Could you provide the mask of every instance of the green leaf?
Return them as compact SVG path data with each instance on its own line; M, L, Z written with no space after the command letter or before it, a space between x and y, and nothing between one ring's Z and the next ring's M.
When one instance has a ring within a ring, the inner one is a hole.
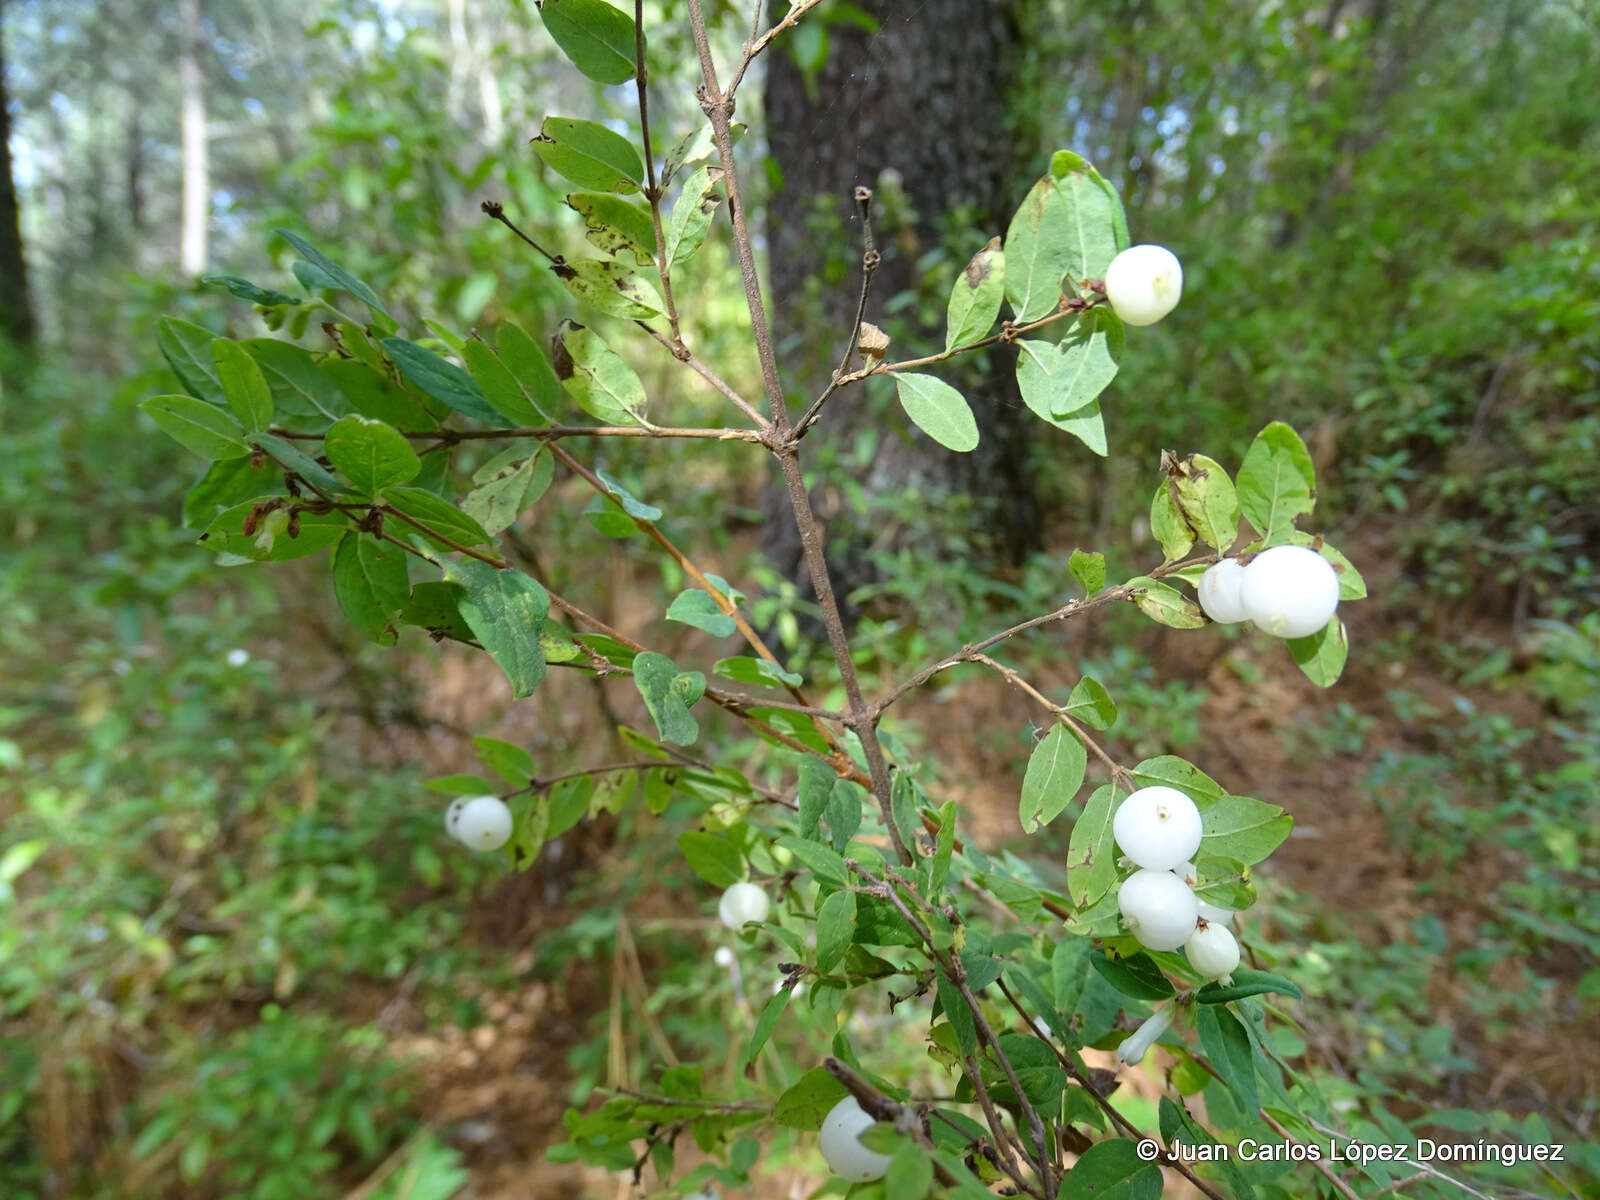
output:
M848 890L838 890L829 895L817 910L816 935L817 969L824 973L830 972L848 948L854 935L857 913L856 894Z
M1196 992L1195 999L1202 1004L1222 1004L1257 995L1273 993L1287 995L1295 999L1303 998L1300 989L1288 979L1268 972L1240 969L1232 973L1233 984L1225 986L1215 982L1208 983Z
M365 495L372 496L384 488L410 481L421 470L421 462L406 438L387 424L359 416L349 416L338 421L326 432L324 445L327 458Z
M454 549L444 539L459 546L470 546L492 542L491 537L476 520L455 506L430 492L414 487L391 487L384 490L383 498L396 511L410 517L424 527L419 532L445 549Z
M726 838L695 830L681 833L677 839L680 850L694 873L713 887L726 888L740 881L744 874L744 859L737 847Z
M251 446L259 447L284 469L293 473L313 486L332 493L343 493L345 488L326 468L291 442L271 434L259 432L249 435L248 440Z
M956 388L932 375L892 373L896 382L898 398L908 417L921 429L942 446L954 451L965 452L973 450L979 442L979 431L968 402Z
M1048 174L1034 184L1009 226L1004 243L1005 296L1013 305L1015 323L1036 321L1055 310L1060 300L1062 278L1073 258L1066 197Z
M216 338L212 344L212 352L219 380L227 397L228 404L244 428L252 431L263 430L273 422L273 397L264 375L255 361L243 347L225 338Z
M700 166L687 178L664 226L665 251L662 258L670 267L686 261L703 245L713 219L722 201L720 186L722 172L720 167Z
M1084 746L1065 726L1057 723L1036 745L1030 757L1022 789L1019 814L1024 833L1036 833L1051 821L1071 802L1083 781L1087 758Z
M1150 506L1150 525L1152 534L1162 548L1165 562L1172 562L1182 558L1194 544L1195 536L1176 500L1170 482L1164 478L1158 485Z
M1103 554L1096 552L1085 552L1074 549L1069 560L1069 570L1085 591L1086 595L1092 596L1104 587L1106 578L1106 560Z
M240 457L249 454L249 447L243 439L243 429L229 413L214 405L187 395L155 396L140 403L139 407L169 435L187 449L207 460L222 460Z
M652 286L635 270L615 260L582 259L555 266L552 270L577 299L606 314L637 320L657 315L661 312L662 302Z
M1202 850L1209 854L1225 857L1246 865L1261 862L1287 838L1293 826L1293 819L1280 807L1247 797L1224 795L1202 809Z
M632 79L636 73L637 31L632 18L604 0L543 0L539 10L544 25L565 55L583 75L602 84L617 84Z
M1083 811L1073 826L1067 859L1067 878L1069 894L1078 911L1086 910L1110 891L1117 879L1112 821L1116 789L1109 783L1096 789L1085 804Z
M1126 587L1145 589L1144 593L1134 598L1137 606L1149 617L1159 623L1177 629L1201 628L1206 622L1202 611L1195 602L1190 600L1177 590L1145 575L1128 580Z
M475 635L462 617L458 605L461 590L448 582L423 581L413 587L410 601L398 615L397 620L404 624L418 627L440 636L447 636L463 642L475 641Z
M783 835L775 840L775 845L787 849L821 880L840 888L846 885L848 873L842 855L815 841L806 840L790 835Z
M488 475L483 468L473 478L480 485L462 499L462 509L481 524L487 533L494 534L511 526L525 510L543 496L553 478L553 457L539 449L531 457L516 459L525 452L519 447L513 447L500 457L508 461L488 464L496 469Z
M1179 471L1173 478L1178 500L1190 526L1200 539L1220 551L1228 549L1237 538L1240 511L1236 490L1226 471L1216 461L1196 453L1183 462Z
M614 496L628 515L646 522L653 522L658 520L664 515L661 509L638 500L634 495L603 468L596 468L595 473L597 477Z
M699 728L689 709L704 693L704 676L696 672L682 672L667 656L654 652L636 654L633 662L634 682L663 740L679 745L690 745L698 738Z
M907 1142L895 1150L884 1178L884 1200L924 1200L931 1192L934 1175L934 1165L926 1150L913 1142Z
M702 630L717 638L727 637L736 632L737 626L733 617L723 612L708 593L698 588L690 588L679 594L672 602L665 613L666 619L680 622Z
M212 274L200 277L200 283L223 287L238 298L266 307L273 307L286 304L295 305L300 303L299 299L274 290L262 288L247 280L233 275Z
M535 152L551 168L586 190L608 193L630 194L638 191L645 176L644 165L637 150L626 138L595 122L563 117L546 117L540 133L532 142Z
M1089 956L1089 961L1098 974L1122 994L1138 1000L1154 1002L1175 996L1175 988L1148 954L1139 953L1126 958L1113 958L1097 947Z
M159 322L157 339L160 350L187 393L193 397L221 407L227 403L226 393L218 376L211 348L216 336L209 330L189 322L164 316Z
M772 1119L778 1124L795 1129L814 1132L819 1130L826 1115L848 1092L844 1085L824 1068L819 1066L807 1071L798 1081L779 1096L772 1109Z
M544 417L529 401L523 389L510 369L496 352L485 343L474 336L465 342L461 353L469 371L479 386L487 403L510 422L540 426L546 423Z
M477 382L465 371L418 344L398 337L382 338L382 346L407 380L425 394L455 410L492 426L505 427L507 423L504 417L488 403Z
M713 673L746 685L763 686L799 686L803 681L803 676L786 670L780 666L754 657L736 656L718 660L713 667Z
M443 577L463 590L456 603L462 618L510 681L515 699L531 695L546 672L539 633L549 607L549 596L535 580L513 569L498 570L471 558L441 562Z
M637 373L592 330L570 321L563 321L558 332L559 344L565 352L565 359L558 355L558 372L563 378L565 388L582 409L605 425L638 425L638 415L646 401L645 388Z
M798 770L797 804L798 818L797 828L802 838L816 841L819 837L819 824L830 798L835 777L832 771L819 760L808 757L801 760Z
M1140 787L1156 784L1169 786L1188 794L1203 811L1224 794L1220 785L1184 759L1171 755L1163 755L1142 761L1133 768L1135 783Z
M1117 720L1117 707L1105 687L1092 677L1083 675L1073 689L1066 707L1066 714L1101 730L1109 730Z
M358 364L320 364L305 347L272 338L244 339L238 343L255 360L270 390L273 408L287 415L324 417L335 420L351 411L351 401L328 369L329 365L350 366L360 369Z
M529 424L554 424L562 406L560 382L547 356L529 334L516 324L507 322L497 330L495 345L500 357L515 377L527 396L532 413L520 411L506 415Z
M1158 1166L1141 1158L1134 1142L1128 1139L1116 1138L1094 1143L1082 1154L1063 1178L1056 1200L1075 1200L1079 1197L1091 1197L1095 1200L1160 1200L1163 1193L1163 1176Z
M1247 1119L1253 1119L1259 1110L1259 1102L1253 1054L1248 1032L1230 1010L1220 1005L1202 1005L1195 1008L1196 1024L1202 1049L1228 1085L1229 1091Z
M787 1005L793 990L793 986L784 986L768 1001L759 1017L742 1061L743 1068L749 1069L770 1037L784 1009Z
M1114 189L1082 158L1069 152L1059 152L1052 157L1051 174L1063 199L1062 208L1067 231L1068 256L1064 271L1068 285L1076 290L1082 280L1102 280L1111 261L1128 240L1121 202Z
M1270 541L1284 540L1298 516L1311 511L1315 492L1314 469L1310 456L1298 434L1286 424L1273 421L1258 434L1243 460L1236 484L1237 500L1247 521Z
M243 501L272 496L288 496L282 474L273 464L265 462L257 464L251 457L214 461L185 497L182 515L183 524L188 528L203 529L222 511Z
M533 756L524 748L512 743L486 736L475 736L472 740L484 762L507 782L518 787L526 786L536 773Z
M1288 646L1296 664L1311 681L1321 687L1330 687L1339 679L1348 656L1348 641L1346 629L1342 621L1335 617L1320 631L1302 638L1288 639Z
M333 558L334 592L342 612L368 639L384 645L393 645L397 638L391 621L405 606L410 596L406 554L400 547L360 532L350 531L340 542Z
M834 848L843 853L862 823L864 790L852 781L840 779L833 784L824 813Z
M1025 403L1042 419L1076 437L1097 454L1105 457L1106 447L1103 420L1096 396L1115 373L1115 362L1110 360L1109 376L1092 339L1073 346L1037 341L1020 340L1017 373L1018 386ZM1109 348L1109 338L1102 343Z
M1000 238L995 237L976 253L954 284L947 306L947 351L985 336L994 324L1005 294L1005 260Z
M440 423L425 408L420 396L400 385L380 370L357 361L331 360L322 365L322 370L335 384L344 400L338 415L350 410L385 422L400 429L419 431L436 429Z
M1064 935L1058 938L1050 963L1052 987L1055 1007L1059 1013L1070 1014L1076 1012L1081 994L1087 981L1086 973L1090 970L1090 956L1093 949L1093 942L1085 937Z
M971 1054L975 1051L977 1043L976 1028L971 1010L967 1008L959 990L942 972L936 972L936 992L946 1018L957 1039L958 1044L964 1053Z
M1070 332L1056 347L1059 369L1052 373L1051 418L1067 417L1093 402L1115 378L1123 348L1124 336L1122 325L1104 310L1097 309L1081 315Z
M255 505L249 502L229 508L214 519L199 539L212 551L254 561L285 561L315 554L340 539L348 528L348 519L341 513L318 514L302 513L300 519L300 529L297 537L290 537L286 531L268 539L264 547L260 542L263 532L246 536L242 531L243 522Z
M336 288L347 292L363 302L369 309L385 318L389 316L381 301L371 287L346 271L336 263L329 259L303 238L282 228L277 228L273 231L287 241Z
M566 204L584 218L586 238L603 252L619 258L628 253L637 265L643 266L653 262L657 247L655 233L650 215L636 204L615 195L591 192L568 194Z

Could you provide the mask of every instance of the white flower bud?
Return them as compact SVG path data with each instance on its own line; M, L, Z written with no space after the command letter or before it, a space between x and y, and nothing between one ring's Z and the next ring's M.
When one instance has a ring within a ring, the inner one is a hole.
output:
M1168 1028L1172 1021L1172 1008L1164 1005L1148 1018L1127 1038L1117 1048L1117 1059L1125 1065L1135 1065L1143 1059L1150 1048Z

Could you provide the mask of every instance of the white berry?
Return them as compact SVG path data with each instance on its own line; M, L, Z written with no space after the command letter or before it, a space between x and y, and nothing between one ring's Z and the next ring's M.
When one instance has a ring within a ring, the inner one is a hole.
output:
M734 953L729 947L721 946L714 953L714 961L716 965L725 969L732 967L736 960Z
M1198 915L1197 900L1186 884L1169 870L1144 869L1134 873L1121 886L1118 893L1118 905L1131 933L1147 949L1162 951L1177 950L1195 932Z
M1145 244L1131 247L1119 253L1107 267L1104 280L1106 295L1116 315L1129 325L1144 326L1153 324L1172 311L1181 297L1183 281L1182 267L1176 256L1164 246Z
M1295 638L1308 636L1321 630L1333 616L1339 602L1339 580L1331 564L1317 552L1303 546L1281 545L1261 552L1244 568L1240 588L1240 598L1247 615L1263 631L1280 638Z
M1200 579L1197 590L1200 607L1214 622L1228 624L1241 622L1249 618L1240 595L1244 569L1236 559L1222 559L1207 569Z
M1118 1046L1117 1053L1118 1060L1127 1065L1135 1065L1141 1061L1149 1049L1171 1024L1173 1011L1170 1006L1163 1006L1141 1024L1138 1029Z
M458 797L451 802L447 809L445 817L445 827L449 836L458 840L460 839L459 824L460 815L467 802L467 797Z
M482 851L491 851L502 847L510 838L513 826L510 810L497 796L483 795L466 799L456 817L456 836L469 848Z
M1113 831L1116 843L1126 857L1142 868L1165 871L1180 866L1197 851L1202 837L1202 820L1196 805L1187 795L1170 786L1156 785L1135 790L1119 806L1114 816Z
M758 885L748 882L738 882L726 889L719 903L719 918L724 925L735 930L742 929L747 922L764 922L771 908L767 895Z
M825 1117L819 1135L820 1150L833 1173L849 1181L860 1182L879 1179L886 1173L892 1158L870 1149L859 1142L859 1136L877 1122L860 1107L854 1096L845 1096Z
M1184 946L1190 965L1205 979L1227 978L1240 964L1240 950L1236 939L1224 924L1207 921L1191 935Z

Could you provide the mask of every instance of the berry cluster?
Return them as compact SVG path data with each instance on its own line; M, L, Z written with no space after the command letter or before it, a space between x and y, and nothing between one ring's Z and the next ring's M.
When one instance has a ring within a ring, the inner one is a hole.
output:
M1339 581L1331 562L1309 547L1282 544L1256 554L1246 566L1235 559L1223 559L1207 569L1198 585L1199 603L1209 618L1219 623L1234 623L1249 620L1272 636L1289 639L1308 636L1321 630L1332 618L1339 602Z
M513 827L512 815L506 804L495 795L481 795L474 797L459 797L450 804L445 817L445 828L450 835L471 849L482 851L492 851L500 848L509 840Z
M1157 785L1136 790L1121 803L1113 817L1113 837L1124 856L1139 868L1124 881L1118 892L1118 905L1129 931L1146 949L1162 951L1184 950L1192 967L1205 979L1227 979L1240 962L1239 946L1226 924L1234 914L1197 898L1192 889L1196 877L1192 860L1202 841L1202 819L1193 799L1171 786Z

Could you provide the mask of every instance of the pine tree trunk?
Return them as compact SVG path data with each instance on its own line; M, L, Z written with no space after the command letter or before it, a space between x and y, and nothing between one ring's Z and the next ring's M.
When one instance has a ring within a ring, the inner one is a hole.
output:
M879 25L871 34L847 23L830 24L826 62L810 81L781 42L767 61L766 108L771 152L783 181L767 209L775 324L786 388L793 403L809 402L824 387L846 344L858 299L862 245L852 194L858 184L874 189L875 240L882 255L866 320L887 326L884 304L918 282L918 257L939 246L953 217L966 232L958 255L969 255L1005 226L1042 164L1030 137L1017 137L1011 109L1023 52L1022 3L957 0L858 0ZM962 533L993 560L1016 562L1038 545L1042 523L1026 461L1031 418L1014 387L1014 350L1003 348L930 369L966 394L978 419L982 441L971 455L948 452L908 426L887 385L875 384L872 403L859 385L832 399L806 445L826 438L847 449L866 431L877 435L877 453L860 480L873 493L916 486L924 507L948 497L971 496ZM873 577L865 558L871 542L897 549L906 545L898 529L855 511L834 495L818 495L844 592ZM798 539L772 496L766 549L780 570L803 582ZM942 292L935 323L913 329L888 357L915 356L944 348ZM954 281L949 265L939 278Z
M10 145L9 104L5 81L5 59L3 29L4 0L0 0L0 151L4 156L3 169L0 173L0 336L18 349L29 350L35 341L36 325L28 290L18 203L14 183Z
M203 41L200 0L179 0L180 36L179 69L181 96L182 195L179 270L188 278L206 270L208 255L208 225L210 206L210 193L204 85L199 62Z

